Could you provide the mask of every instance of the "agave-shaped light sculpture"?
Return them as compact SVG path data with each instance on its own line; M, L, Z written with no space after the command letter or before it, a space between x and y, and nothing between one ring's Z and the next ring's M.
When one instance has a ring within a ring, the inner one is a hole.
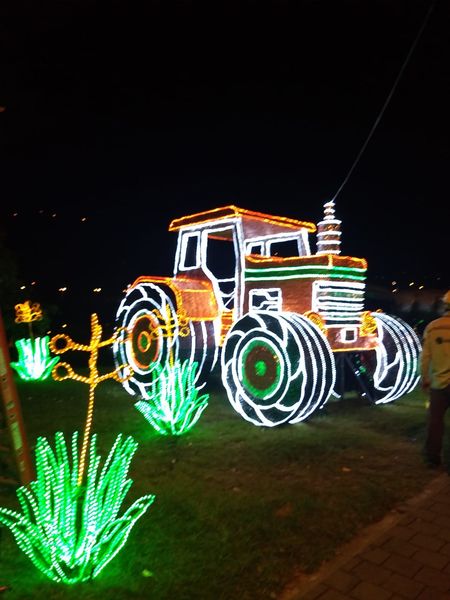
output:
M71 449L67 448L63 433L57 432L55 436L55 452L45 437L38 438L36 448L36 479L29 486L17 488L17 494L22 512L0 507L0 523L10 528L19 546L39 570L54 581L69 584L90 580L98 575L124 545L133 526L153 502L154 495L145 495L134 502L123 514L119 515L122 503L132 483L127 476L131 460L138 446L131 436L124 439L120 433L101 469L96 449L96 434L92 435L86 477L81 487L78 482L78 432L72 434Z
M179 436L191 429L195 424L208 404L209 394L199 395L199 390L195 384L195 374L199 363L186 360L182 363L178 360L165 362L164 366L155 365L155 384L147 399L136 402L135 406L158 433L165 435Z
M44 380L48 378L53 368L60 361L58 356L52 357L49 348L49 336L43 336L45 337L27 338L18 339L15 343L18 354L18 360L15 362L11 362L11 366L15 369L21 379L27 381L31 381Z

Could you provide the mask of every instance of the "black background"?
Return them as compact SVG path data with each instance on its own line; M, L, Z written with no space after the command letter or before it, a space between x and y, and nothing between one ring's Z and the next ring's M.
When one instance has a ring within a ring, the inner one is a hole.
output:
M0 126L1 144L1 227L6 233L6 242L16 255L22 282L28 286L23 294L50 302L58 287L67 285L77 308L91 310L103 298L108 315L116 310L123 288L140 275L172 275L176 238L166 230L172 218L228 204L313 222L322 219L324 203L337 193L401 72L399 82L358 164L336 200L336 214L342 221L342 254L368 258L370 281L390 287L392 278L407 286L409 281L420 281L429 287L448 287L448 211L450 3L415 0L342 0L208 2L101 2L67 0L63 2L3 2L0 7L1 53ZM408 62L404 62L431 7L431 14ZM102 287L103 293L92 296L92 287Z

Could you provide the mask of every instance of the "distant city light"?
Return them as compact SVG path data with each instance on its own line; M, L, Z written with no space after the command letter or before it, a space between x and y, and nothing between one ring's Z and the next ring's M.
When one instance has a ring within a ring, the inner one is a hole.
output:
M392 281L392 285L394 286L398 284L397 283L396 281Z
M36 283L36 281L32 281L31 284L31 285L35 285Z
M19 288L22 290L26 289L26 287L27 286L23 285Z
M99 293L97 292L101 292L102 288L100 287L96 287L98 288L94 288L93 291Z
M415 283L414 282L410 282L409 285L410 287L414 285Z
M82 217L81 220L83 222L87 221L87 217Z
M67 287L60 287L58 290L58 291L63 292L67 291Z
M61 327L63 328L66 328L67 326L67 324L65 323L64 324L63 323Z

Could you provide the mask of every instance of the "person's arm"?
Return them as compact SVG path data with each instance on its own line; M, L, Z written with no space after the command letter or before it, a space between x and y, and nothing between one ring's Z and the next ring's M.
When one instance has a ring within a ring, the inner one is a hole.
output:
M428 328L426 328L423 335L423 339L421 357L420 365L421 369L421 381L422 389L427 390L430 386L430 375L429 375L431 359L430 342L429 344Z

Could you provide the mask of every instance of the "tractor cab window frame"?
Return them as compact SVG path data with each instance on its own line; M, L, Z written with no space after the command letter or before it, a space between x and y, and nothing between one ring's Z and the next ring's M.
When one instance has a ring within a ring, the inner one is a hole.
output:
M200 232L195 232L193 233L184 233L181 242L181 252L180 256L179 269L185 271L199 268L201 264L201 259Z
M267 253L269 257L275 256L279 256L282 258L292 257L296 257L301 256L300 251L299 236L292 236L288 237L284 237L274 238L267 241ZM285 247L290 249L295 248L295 252L285 252Z
M260 241L256 242L252 242L247 244L246 249L246 255L254 254L255 255L265 256L265 246L263 241Z
M271 236L266 238L255 238L246 242L245 253L247 256L252 254L266 257L277 256L280 254L275 249L277 244L281 250L284 243L287 247L289 244L291 248L295 248L295 252L285 252L280 255L282 257L296 257L309 256L310 252L307 235L307 232L302 231L292 235ZM274 251L271 249L273 245Z

